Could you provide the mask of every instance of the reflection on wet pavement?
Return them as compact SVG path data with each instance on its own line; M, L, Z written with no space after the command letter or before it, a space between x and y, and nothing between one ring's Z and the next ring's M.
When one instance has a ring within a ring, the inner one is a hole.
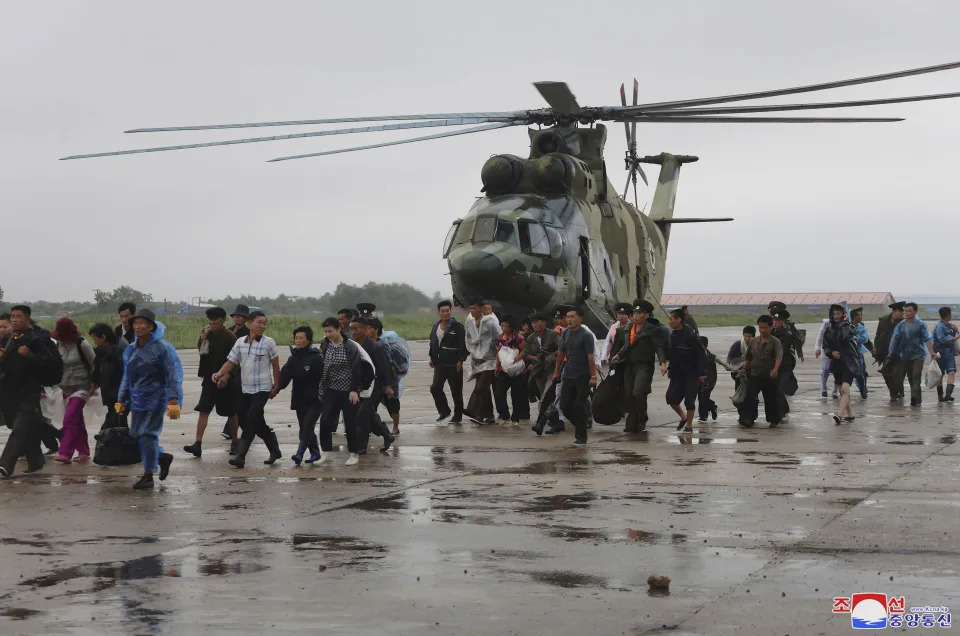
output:
M0 482L0 633L130 634L245 633L269 630L281 633L382 634L629 633L633 634L840 633L848 627L829 613L831 596L866 590L902 594L918 604L949 604L959 574L953 528L960 503L958 425L950 409L925 404L923 410L894 409L878 399L856 404L859 418L852 425L834 426L828 415L834 403L819 398L816 367L806 364L790 418L779 429L742 429L725 402L718 421L696 425L693 435L676 434L665 406L652 402L653 422L644 434L622 434L620 426L594 427L587 449L572 449L569 432L548 440L524 430L435 423L427 368L416 368L408 378L401 440L388 454L368 453L354 470L343 466L344 452L328 465L293 467L288 460L263 468L254 448L246 471L226 466L226 449L211 439L201 461L178 457L171 478L148 494L129 489L135 469L72 465ZM285 448L297 442L286 405L270 405L268 412ZM192 420L165 428L165 444L192 433ZM650 574L671 577L670 591L648 588ZM715 394L732 391L728 377ZM779 610L756 614L757 603Z

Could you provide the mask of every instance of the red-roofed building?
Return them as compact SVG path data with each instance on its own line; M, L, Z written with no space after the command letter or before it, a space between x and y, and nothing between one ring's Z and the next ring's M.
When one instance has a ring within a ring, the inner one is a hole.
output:
M825 312L831 304L846 302L849 308L863 306L865 314L873 315L887 311L887 306L896 300L890 292L828 292L826 293L766 293L744 294L733 293L725 294L664 294L661 299L661 303L665 308L689 305L691 313L737 313L745 311L764 311L771 301L781 301L794 313Z

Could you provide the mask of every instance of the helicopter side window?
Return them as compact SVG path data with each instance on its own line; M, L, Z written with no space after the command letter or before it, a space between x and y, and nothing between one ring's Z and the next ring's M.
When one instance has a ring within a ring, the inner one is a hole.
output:
M521 248L525 252L537 255L547 256L551 255L550 243L546 232L540 223L527 221L520 221L518 224Z
M483 217L476 220L476 228L473 235L473 240L476 242L490 242L494 240L496 229L497 231L497 219L493 217Z
M509 243L517 247L520 247L516 226L511 222L502 220L497 222L495 241Z
M443 251L443 257L447 256L453 243L454 238L461 223L459 220L454 222L447 234L444 242Z
M562 235L557 229L551 226L546 226L546 232L549 240L550 256L552 258L557 259L561 257L563 252L564 242Z

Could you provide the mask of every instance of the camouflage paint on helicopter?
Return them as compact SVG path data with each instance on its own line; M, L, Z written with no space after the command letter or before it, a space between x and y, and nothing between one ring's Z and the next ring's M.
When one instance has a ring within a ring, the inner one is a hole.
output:
M588 326L598 333L605 333L616 303L642 297L655 302L661 295L669 229L673 214L680 165L697 158L665 154L641 160L661 164L661 173L649 217L619 197L607 177L603 154L607 128L599 124L593 128L553 128L529 131L532 149L527 160L509 155L496 155L486 162L481 174L486 195L478 199L464 217L453 224L443 248L449 265L455 301L464 307L473 297L489 300L505 312L520 315L562 304L583 305Z

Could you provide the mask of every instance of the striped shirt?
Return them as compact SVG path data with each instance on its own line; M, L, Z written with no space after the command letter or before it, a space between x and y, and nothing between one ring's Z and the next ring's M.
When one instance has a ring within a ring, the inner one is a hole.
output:
M276 344L272 338L262 335L259 340L250 342L250 336L245 336L237 340L229 354L227 360L240 367L242 392L246 394L253 394L266 391L270 391L273 387L273 379L271 373L273 360L279 356Z

